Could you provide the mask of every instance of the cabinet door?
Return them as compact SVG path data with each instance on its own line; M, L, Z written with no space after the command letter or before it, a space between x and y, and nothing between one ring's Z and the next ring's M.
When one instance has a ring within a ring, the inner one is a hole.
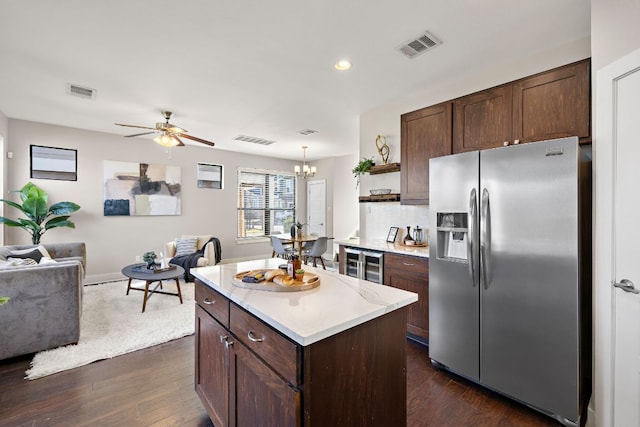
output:
M546 72L515 82L513 92L513 139L523 142L530 142L572 136L578 136L582 143L591 141L590 120L590 60L586 60Z
M224 337L228 335L226 330L204 310L196 304L196 315L195 336L196 340L195 357L195 389L204 404L211 419L215 426L229 426L228 420L229 410L229 394L228 355L223 340L219 337Z
M288 384L267 365L245 346L236 340L231 347L230 358L231 397L235 408L231 413L231 426L270 426L277 427L296 426L301 424L301 413L300 392Z
M457 153L499 147L503 146L505 141L511 141L512 125L512 86L508 84L460 98L454 101L453 124L453 153Z
M428 204L429 182L429 159L435 157L451 154L452 122L452 106L451 102L444 103L402 115L401 120L401 204Z
M425 259L409 256L387 253L385 255L384 284L390 286L416 293L418 294L418 301L408 306L407 315L407 332L428 341L429 335L429 270L428 259Z

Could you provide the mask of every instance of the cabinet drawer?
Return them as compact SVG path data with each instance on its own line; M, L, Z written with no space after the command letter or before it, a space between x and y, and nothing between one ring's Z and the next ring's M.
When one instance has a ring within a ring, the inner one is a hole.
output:
M228 299L197 280L195 282L195 302L228 329L229 327L229 301Z
M386 253L384 258L385 268L385 272L391 269L414 274L421 274L428 275L429 271L429 265L428 258L416 257L415 256L401 255L393 253Z
M259 356L277 372L293 385L299 385L298 364L298 349L297 345L290 341L266 324L241 308L234 304L231 304L230 313L230 330L240 341Z

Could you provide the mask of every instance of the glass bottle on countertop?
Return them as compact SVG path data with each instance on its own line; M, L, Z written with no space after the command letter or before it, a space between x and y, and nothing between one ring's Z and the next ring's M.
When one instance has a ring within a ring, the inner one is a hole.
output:
M421 244L423 241L423 230L418 226L417 225L414 229L414 237L416 244Z
M295 276L295 271L301 268L301 262L298 256L299 255L293 255L287 264L287 273L290 277L294 278Z

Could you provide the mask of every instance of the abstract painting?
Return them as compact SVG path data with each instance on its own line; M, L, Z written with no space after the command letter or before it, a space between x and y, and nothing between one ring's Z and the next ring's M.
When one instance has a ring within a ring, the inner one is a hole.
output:
M103 211L105 216L181 215L181 193L180 166L114 161L103 161L104 202Z

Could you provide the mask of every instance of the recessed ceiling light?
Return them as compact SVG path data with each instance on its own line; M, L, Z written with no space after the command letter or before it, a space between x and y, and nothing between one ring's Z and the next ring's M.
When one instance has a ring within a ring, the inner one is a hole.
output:
M334 67L338 70L343 71L350 69L352 65L350 61L346 59L342 59L335 63Z

